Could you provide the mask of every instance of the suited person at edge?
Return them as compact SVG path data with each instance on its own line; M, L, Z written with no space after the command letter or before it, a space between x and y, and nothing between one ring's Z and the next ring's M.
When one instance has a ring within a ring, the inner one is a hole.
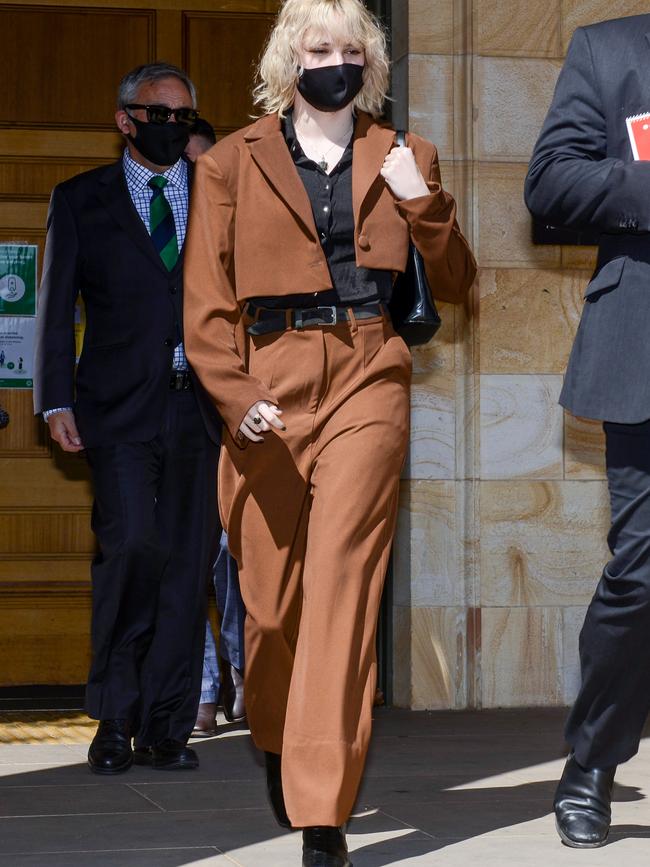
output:
M566 727L566 740L572 748L555 797L556 824L563 843L572 847L597 847L607 840L611 818L611 794L616 767L636 754L649 707L650 683L650 339L650 162L636 160L626 120L650 111L650 14L579 27L573 36L549 112L534 151L526 183L526 202L534 215L550 224L600 231L597 268L586 290L581 320L570 357L560 401L572 414L604 421L607 471L612 523L608 539L611 555L588 609L580 637L581 686Z
M233 553L238 561L245 608L246 710L254 741L265 753L269 794L279 824L303 829L303 864L312 867L349 867L344 826L355 801L368 745L376 680L375 636L378 607L395 522L399 478L408 440L410 353L385 314L395 272L405 269L410 237L418 247L438 297L461 303L476 273L473 258L455 220L455 202L442 188L435 146L417 136L408 136L408 147L396 148L395 131L374 119L381 115L389 77L384 34L361 0L286 0L264 51L256 95L264 116L199 157L188 239L185 314L188 355L224 419L224 445L220 465L220 501Z
M221 529L216 511L215 477L221 423L184 357L182 322L182 264L192 167L181 157L197 114L195 88L181 69L159 62L131 70L119 84L116 123L125 140L124 154L116 163L78 175L54 188L51 201L37 324L34 410L45 415L53 439L67 452L86 452L94 489L92 524L100 548L92 566L92 660L86 695L86 712L100 723L87 755L91 770L105 775L126 771L134 761L160 769L188 769L198 767L197 754L186 745L196 717L201 681L208 577ZM83 347L75 377L74 308L79 293L84 299L87 322Z

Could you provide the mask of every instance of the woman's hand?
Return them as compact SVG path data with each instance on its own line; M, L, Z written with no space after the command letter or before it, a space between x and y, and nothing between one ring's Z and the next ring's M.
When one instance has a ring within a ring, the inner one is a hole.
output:
M239 430L242 435L254 442L263 442L264 438L261 434L268 431L273 427L279 430L285 430L286 427L280 418L283 411L276 406L263 402L258 402L249 409L240 426Z
M430 194L422 173L416 163L412 150L407 147L395 147L387 155L380 171L394 196L399 200L406 200Z

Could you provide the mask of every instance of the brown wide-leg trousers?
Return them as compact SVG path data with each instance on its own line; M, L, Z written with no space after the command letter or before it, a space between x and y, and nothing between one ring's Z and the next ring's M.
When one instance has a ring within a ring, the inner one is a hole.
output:
M379 605L396 516L399 476L408 443L410 352L385 319L377 319L248 337L249 371L270 386L282 411L287 431L266 433L264 444L250 444L241 451L231 441L221 460L220 490L231 550L239 560L241 589L246 608L246 707L253 738L259 749L282 754L282 776L287 813L294 827L320 825L337 826L347 821L356 798L369 741L376 676L375 632Z

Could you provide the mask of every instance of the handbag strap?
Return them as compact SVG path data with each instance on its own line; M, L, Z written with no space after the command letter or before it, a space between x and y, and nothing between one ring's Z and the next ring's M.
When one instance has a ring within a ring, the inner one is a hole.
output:
M404 130L399 129L395 131L395 136L397 145L401 147L406 147L406 135Z

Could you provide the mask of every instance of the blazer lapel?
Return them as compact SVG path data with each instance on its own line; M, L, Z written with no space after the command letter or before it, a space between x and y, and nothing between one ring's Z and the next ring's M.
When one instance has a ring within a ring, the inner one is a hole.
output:
M285 203L313 238L317 238L317 231L309 198L289 152L277 115L268 115L256 123L246 135L246 139L251 156L277 194Z
M121 160L111 166L101 180L100 197L103 203L114 219L124 230L133 243L146 253L153 263L165 273L169 273L153 244L149 234L133 203L127 187Z
M392 128L375 123L370 115L361 112L356 124L353 146L353 163L352 186L353 208L355 226L359 227L361 220L361 211L365 200L373 187L377 186L377 193L380 194L384 187L384 182L379 173L386 156L393 146L395 134Z

